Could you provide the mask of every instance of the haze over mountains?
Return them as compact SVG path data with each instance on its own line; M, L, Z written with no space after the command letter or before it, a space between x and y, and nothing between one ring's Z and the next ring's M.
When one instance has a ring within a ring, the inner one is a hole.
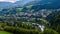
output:
M20 0L13 3L11 2L0 2L0 8L5 8L15 6L15 7L18 6L31 5L39 5L37 4L42 5L40 6L47 8L45 7L56 8L60 8L59 5L60 7L60 0Z
M9 1L11 2L7 1L8 2L4 1L0 1L0 8L5 8L15 6L22 6L27 3L33 0L18 0L20 1L13 2Z

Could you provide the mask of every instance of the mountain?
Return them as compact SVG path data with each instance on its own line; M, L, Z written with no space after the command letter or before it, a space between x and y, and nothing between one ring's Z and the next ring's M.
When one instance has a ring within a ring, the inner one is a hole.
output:
M14 4L10 2L0 2L0 8L8 8L12 5Z
M22 1L17 1L13 4L16 4L18 6L22 6L29 2L33 1L31 0L20 0Z
M28 1L24 0L20 0L22 1L16 1L15 3L7 2L0 2L0 8L4 8L11 7L18 7L31 5L37 6L38 5L42 8L50 9L53 8L53 9L60 8L60 0L26 0Z
M31 5L40 5L40 7L44 9L44 8L49 9L55 9L60 8L60 0L40 0L42 1L38 0L37 0L30 2L26 4L26 6Z
M2 6L4 8L6 7L7 8L7 6L10 7L9 9L6 9L7 11L9 11L9 12L7 12L5 11L5 8L4 11L2 12L2 14L4 13L4 16L7 13L8 14L8 13L14 13L15 16L16 14L20 16L22 15L22 16L27 16L30 17L30 16L36 17L36 16L39 17L42 16L42 17L45 17L48 16L51 13L56 11L57 12L57 9L59 9L60 8L60 2L59 2L60 0L57 1L57 0L35 0L35 1L25 1L25 0L24 1L22 0L22 1L17 1L17 2L13 3L10 4L10 2L5 2L5 4L6 6ZM4 4L4 2L1 3L1 5ZM13 10L12 7L14 7ZM23 7L21 7L22 5ZM17 7L15 8L15 7ZM24 6L23 5L24 5ZM12 9L12 10L11 9ZM4 11L5 11L5 12Z
M15 3L7 2L0 2L0 8L5 8L10 7L8 8L13 7L20 7L26 4L27 3L33 1L31 0L26 0L28 1L24 0L19 0L21 1L16 1Z

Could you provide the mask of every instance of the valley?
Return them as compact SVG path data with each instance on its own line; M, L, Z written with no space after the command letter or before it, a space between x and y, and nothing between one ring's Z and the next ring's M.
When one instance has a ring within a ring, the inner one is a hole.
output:
M9 34L60 34L60 0L56 1L58 0L35 0L31 1L33 0L29 0L25 1L27 0L24 0L20 1L16 1L15 3L9 2L0 2L0 33L2 34L6 34L4 33ZM22 4L22 2L23 2L23 3Z

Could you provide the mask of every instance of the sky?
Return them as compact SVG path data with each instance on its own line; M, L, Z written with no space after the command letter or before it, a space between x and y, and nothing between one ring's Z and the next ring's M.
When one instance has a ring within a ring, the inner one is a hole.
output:
M23 1L27 2L32 1L38 1L36 0L0 0L0 2L12 2L13 3L17 1ZM43 0L38 0L41 1ZM49 0L49 1L50 1L51 0ZM54 0L52 0L52 1L53 1Z
M10 2L15 3L17 1L24 1L21 3L26 3L32 1L43 1L41 0L0 0L0 2ZM51 2L48 2L49 5Z
M10 2L15 4L15 3L15 2L17 3L16 4L18 4L19 4L19 3L20 2L21 5L22 4L23 5L29 2L33 1L35 0L4 0L0 0L0 2ZM17 2L15 1L20 1Z
M0 0L0 2L12 2L13 3L17 1L23 1L21 0ZM27 1L33 1L35 0L25 0ZM26 1L24 0L22 0L24 1Z
M19 1L19 0L0 0L0 2L12 2L13 3L17 1ZM22 1L20 0L20 1Z

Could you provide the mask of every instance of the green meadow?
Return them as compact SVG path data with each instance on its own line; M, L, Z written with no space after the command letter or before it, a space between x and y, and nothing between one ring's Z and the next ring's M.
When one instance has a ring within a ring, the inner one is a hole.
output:
M4 31L0 31L0 34L12 34L12 33Z

